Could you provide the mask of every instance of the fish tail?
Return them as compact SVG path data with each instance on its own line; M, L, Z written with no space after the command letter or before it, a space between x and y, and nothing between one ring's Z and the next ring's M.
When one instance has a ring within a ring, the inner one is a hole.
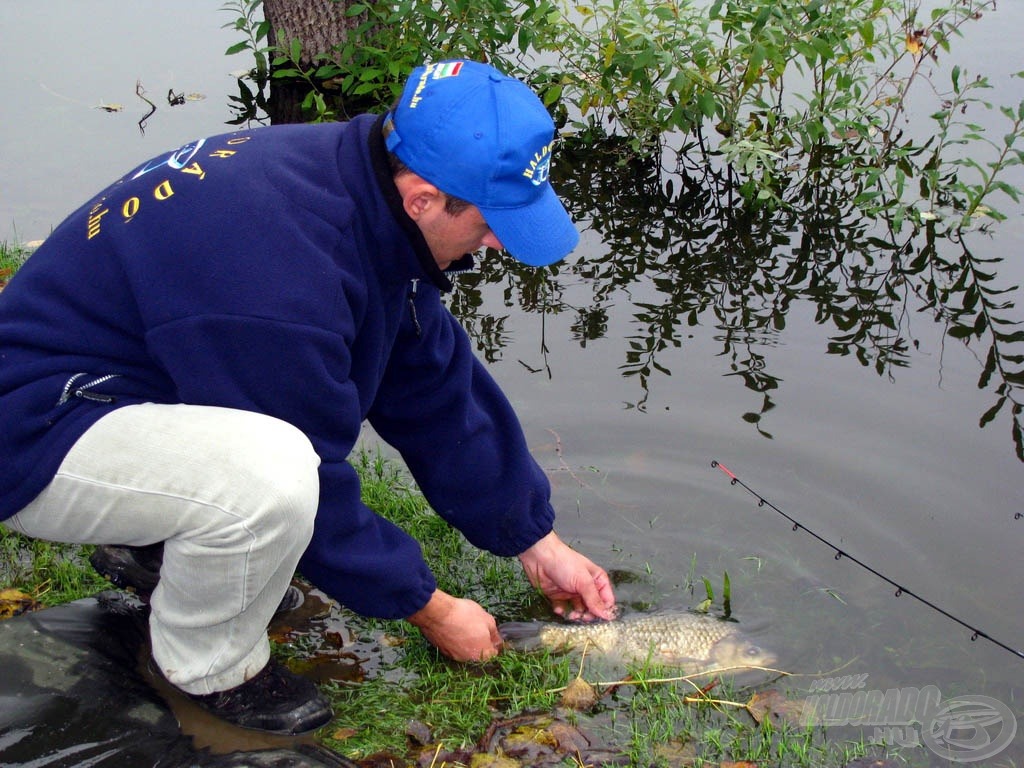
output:
M543 625L539 622L507 622L498 626L498 631L508 647L521 651L532 651L542 647L542 642L540 636L540 632Z

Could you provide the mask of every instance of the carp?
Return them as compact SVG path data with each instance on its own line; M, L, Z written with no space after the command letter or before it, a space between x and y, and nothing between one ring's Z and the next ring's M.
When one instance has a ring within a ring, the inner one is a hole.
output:
M498 629L507 646L517 650L529 651L543 647L553 650L575 650L599 654L611 660L621 662L649 661L654 664L682 668L690 672L703 672L733 667L770 666L777 657L741 633L735 622L721 619L707 614L684 611L664 611L593 623L511 622L501 624Z

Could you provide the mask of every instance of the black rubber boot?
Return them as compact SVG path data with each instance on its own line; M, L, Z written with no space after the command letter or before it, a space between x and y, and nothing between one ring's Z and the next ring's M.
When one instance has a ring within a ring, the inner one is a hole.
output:
M159 580L163 556L163 542L145 546L109 545L98 545L90 558L90 563L97 572L109 580L117 587L134 592L144 603L148 602ZM298 608L304 601L303 592L293 585L290 585L275 611L275 615Z
M106 545L97 546L90 558L90 563L97 572L109 580L117 587L135 592L141 598L146 602L157 585L163 557L163 543L159 542L151 545L138 547L132 546Z
M279 663L272 659L260 673L235 688L206 695L185 694L204 709L229 722L244 728L291 735L309 732L327 724L333 717L331 706L312 681L295 674Z

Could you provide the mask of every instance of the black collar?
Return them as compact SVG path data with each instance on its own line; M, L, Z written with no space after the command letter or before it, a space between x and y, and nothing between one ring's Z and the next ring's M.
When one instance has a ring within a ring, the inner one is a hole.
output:
M393 178L382 131L385 116L381 115L371 127L368 140L370 159L379 188L393 216L405 233L421 266L431 282L441 291L448 292L454 287L446 273L462 271L473 268L473 257L468 253L444 271L440 270L419 228L404 210L401 197Z

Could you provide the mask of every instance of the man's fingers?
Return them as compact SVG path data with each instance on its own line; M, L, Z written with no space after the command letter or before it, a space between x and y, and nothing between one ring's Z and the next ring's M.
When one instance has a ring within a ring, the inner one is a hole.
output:
M575 607L579 610L584 609L595 617L606 619L614 618L611 608L614 603L614 598L607 575L601 570L592 580L584 582L580 591L578 603Z

